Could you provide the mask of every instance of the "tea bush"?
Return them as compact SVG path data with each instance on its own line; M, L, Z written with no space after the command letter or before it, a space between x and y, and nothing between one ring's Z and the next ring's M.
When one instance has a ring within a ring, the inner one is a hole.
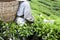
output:
M42 40L60 40L60 0L31 0L32 16L33 15L35 19L34 22L35 23L31 23L27 22L24 26L20 26L15 23L16 22L5 23L1 21L0 22L0 36L4 38L6 37L11 38L9 37L14 38L12 37L18 38L23 37L27 38L31 36L35 36L35 38L38 38L38 39L35 39L38 40L40 37L41 39ZM44 23L43 19L44 20L45 19L50 20L55 20L53 24L49 23L50 22ZM31 40L31 39L30 38L30 40Z

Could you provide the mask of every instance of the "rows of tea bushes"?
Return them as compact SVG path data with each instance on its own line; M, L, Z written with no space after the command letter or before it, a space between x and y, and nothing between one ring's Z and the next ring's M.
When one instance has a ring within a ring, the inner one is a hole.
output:
M60 18L59 17L60 17L60 0L39 0L37 1L37 0L34 1L32 0L31 5L32 5L32 9L33 9L32 11L33 11L33 14L35 18L35 23L34 23L34 32L36 32L36 36L41 38L42 40L59 40L60 39ZM47 19L47 20L55 20L55 22L53 24L50 24L50 23L45 23L43 22L44 19ZM36 3L34 4L34 3ZM33 5L35 5L33 6ZM37 5L38 4L38 5Z
M15 23L16 22L5 23L1 21L0 22L0 36L6 40L9 40L7 39L12 38L14 40L22 40L22 38L24 38L27 40L60 40L60 0L31 0L32 16L33 14L35 21L34 19L34 23L26 22L27 23L23 26L20 26ZM50 20L54 20L54 23L47 22L46 24L44 21L44 19ZM23 39L23 40L24 40L25 39Z

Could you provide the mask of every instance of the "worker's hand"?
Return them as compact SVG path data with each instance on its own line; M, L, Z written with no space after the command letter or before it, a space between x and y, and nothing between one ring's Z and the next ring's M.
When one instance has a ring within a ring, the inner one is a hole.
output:
M26 20L30 22L34 22L34 18L32 17L33 18L29 17L31 18L26 18Z
M24 18L18 17L16 18L16 22L19 26L23 26L25 24L26 20Z

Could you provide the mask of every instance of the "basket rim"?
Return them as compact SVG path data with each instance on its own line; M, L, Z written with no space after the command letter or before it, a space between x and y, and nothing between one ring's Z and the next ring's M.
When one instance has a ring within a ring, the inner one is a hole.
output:
M19 2L17 1L12 1L10 2L0 2L0 7L9 7L19 5ZM15 3L15 4L14 5L14 3ZM7 4L7 5L6 6L6 4Z
M9 2L16 2L14 1L6 1ZM1 3L5 1L0 1Z

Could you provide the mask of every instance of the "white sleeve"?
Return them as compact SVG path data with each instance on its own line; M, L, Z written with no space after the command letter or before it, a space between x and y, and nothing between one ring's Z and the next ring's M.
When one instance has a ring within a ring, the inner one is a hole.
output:
M25 5L24 12L24 18L29 21L34 21L34 19L31 13L31 8L29 3L28 1Z
M23 15L24 7L23 3L22 2L19 6L17 13L17 16L22 16Z

